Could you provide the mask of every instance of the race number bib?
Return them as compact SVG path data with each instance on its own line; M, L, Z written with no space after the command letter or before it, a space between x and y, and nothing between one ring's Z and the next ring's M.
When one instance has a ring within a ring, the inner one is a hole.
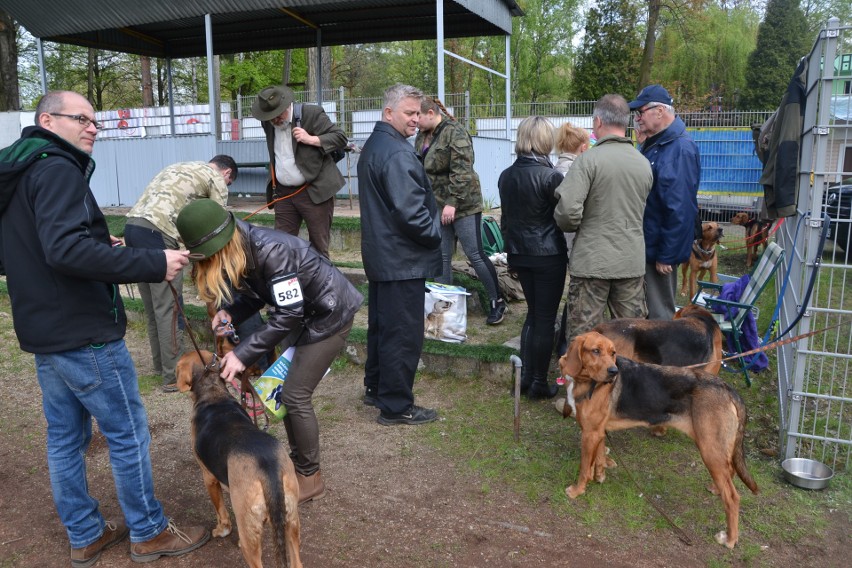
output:
M272 281L272 296L276 306L283 308L290 308L297 307L302 304L303 300L302 291L298 280L295 274L291 274L277 278Z

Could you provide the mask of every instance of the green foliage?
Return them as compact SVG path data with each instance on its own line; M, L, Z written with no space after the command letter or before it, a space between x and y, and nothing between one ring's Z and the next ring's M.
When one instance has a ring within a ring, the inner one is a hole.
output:
M543 100L565 99L565 85L568 75L573 49L571 42L574 35L574 22L578 21L578 8L581 3L577 0L564 0L557 2L550 0L527 0L523 5L525 17L513 19L512 50L512 89L516 100L527 102L536 102Z
M266 86L282 83L285 55L283 50L260 52L249 52L222 57L220 71L222 93L228 93L228 98L235 101L238 96L251 96L255 95ZM304 82L307 75L307 67L305 55L305 50L292 50L291 57L290 82Z
M586 22L584 43L580 48L569 93L574 100L596 100L606 93L619 93L630 99L635 92L635 85L639 71L642 52L641 48L642 32L638 24L638 10L635 3L625 0L603 0L589 9Z
M665 28L656 44L655 64L652 73L653 81L670 87L677 86L675 97L678 110L690 108L702 110L711 96L715 102L735 102L737 95L745 88L748 57L755 47L758 25L758 15L747 6L726 10L712 3L705 11L689 13L681 26L670 25Z
M812 34L808 31L807 22L801 9L799 0L769 0L764 21L759 27L756 48L749 57L746 75L746 83L740 103L740 107L745 110L759 110L778 106L800 58L808 55L813 39Z

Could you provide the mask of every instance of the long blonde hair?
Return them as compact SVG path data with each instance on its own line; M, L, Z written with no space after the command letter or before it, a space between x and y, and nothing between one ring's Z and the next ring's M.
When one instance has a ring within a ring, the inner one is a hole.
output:
M245 273L247 261L244 246L244 237L237 227L230 241L220 250L209 257L195 263L193 273L194 280L200 297L203 301L211 303L219 308L233 300L233 288L238 288L242 277Z

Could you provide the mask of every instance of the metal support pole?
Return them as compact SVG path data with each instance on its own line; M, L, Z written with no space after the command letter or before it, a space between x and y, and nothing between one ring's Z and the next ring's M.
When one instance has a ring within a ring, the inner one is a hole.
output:
M323 101L322 84L323 71L322 60L322 35L321 28L317 27L316 30L316 40L317 44L316 49L316 67L317 71L316 76L316 94L317 92L316 104L321 106Z
M514 421L513 425L514 429L514 438L515 442L518 442L520 437L520 394L521 376L523 364L521 359L516 355L510 355L510 362L513 366L514 374Z
M436 0L437 42L437 96L441 101L445 101L444 57L444 17L443 0Z
M172 58L166 58L167 72L167 83L169 107L170 123L170 135L174 136L176 132L175 110L174 99L174 91L172 67Z
M511 82L510 67L511 63L510 58L511 49L510 40L511 36L507 35L505 38L505 93L506 115L506 139L511 141L511 126L512 122L511 109Z
M43 44L40 38L36 38L38 55L38 61L39 65L41 86L42 90L42 94L47 94L47 87L46 70L44 60L44 51Z
M208 80L208 100L210 119L210 132L217 141L219 138L219 131L218 108L217 99L218 101L214 69L213 56L212 21L210 13L205 14L205 25L206 45Z

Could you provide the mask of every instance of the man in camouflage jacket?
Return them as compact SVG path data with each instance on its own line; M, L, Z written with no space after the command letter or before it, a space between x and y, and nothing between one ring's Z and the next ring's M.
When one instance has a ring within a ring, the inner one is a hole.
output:
M154 177L128 215L125 231L125 242L128 247L176 250L180 248L179 235L175 224L178 213L190 202L200 198L209 198L224 206L227 202L228 187L237 175L237 166L232 157L218 154L207 163L201 161L176 163L165 168ZM175 366L182 351L182 332L184 323L182 318L175 318L175 300L167 282L154 283L139 283L138 287L144 305L155 372L163 377L163 391L176 392ZM182 302L182 273L171 282Z

